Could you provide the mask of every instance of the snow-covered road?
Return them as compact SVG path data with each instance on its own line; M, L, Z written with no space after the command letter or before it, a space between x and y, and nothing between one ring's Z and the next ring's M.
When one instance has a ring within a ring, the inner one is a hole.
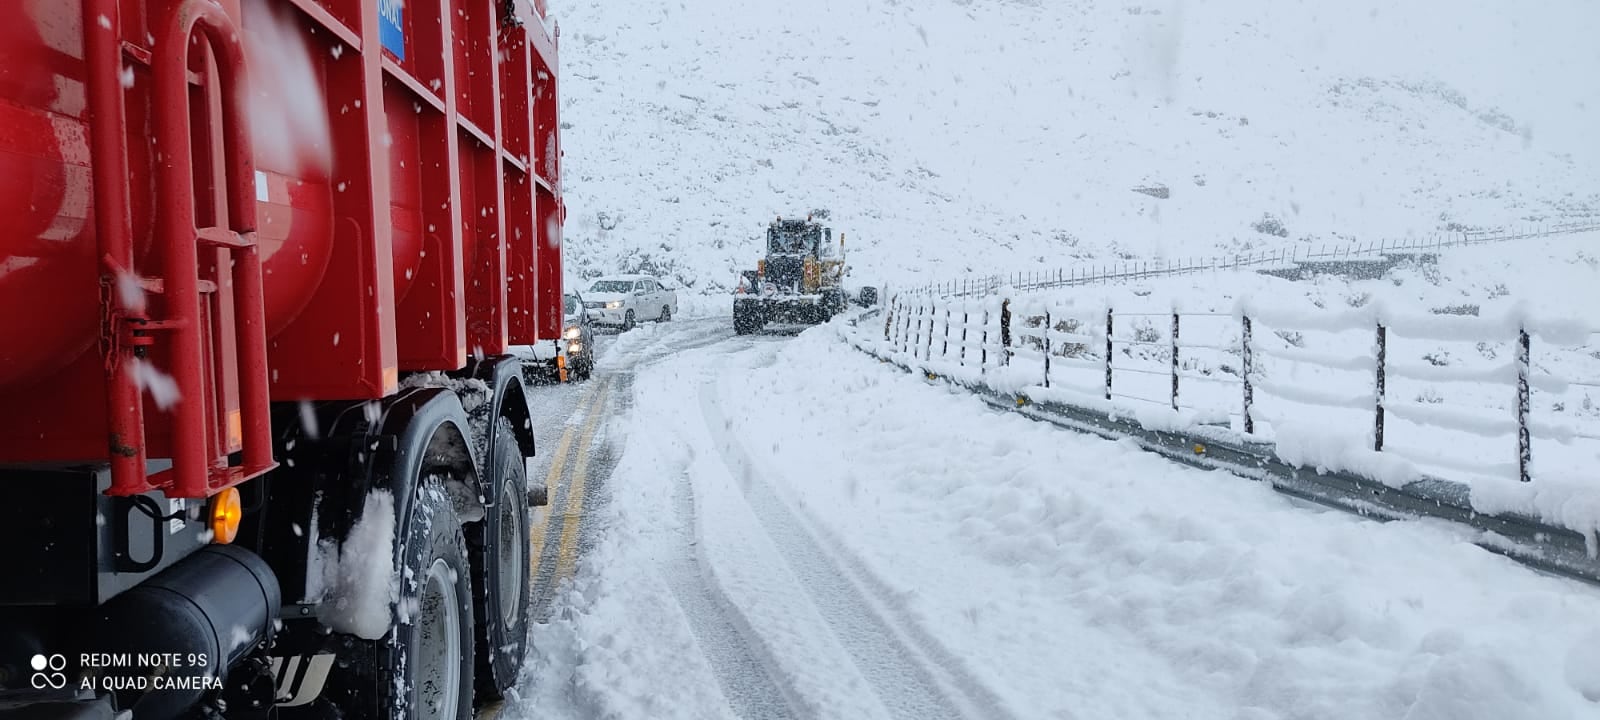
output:
M1476 548L1450 527L1424 523L1381 524L1304 505L1234 476L1179 467L1120 443L1090 438L989 409L977 400L909 376L847 348L825 327L794 336L735 337L725 318L646 326L614 339L589 384L553 390L573 398L567 426L580 428L553 462L552 520L542 542L567 545L554 525L572 525L572 578L541 572L542 581L557 584L545 623L533 628L534 656L503 718L596 717L639 718L1574 718L1600 715L1600 590L1540 574Z

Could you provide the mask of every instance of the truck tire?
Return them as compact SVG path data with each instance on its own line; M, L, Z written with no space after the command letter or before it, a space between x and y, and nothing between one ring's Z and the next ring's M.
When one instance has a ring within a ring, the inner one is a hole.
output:
M733 322L735 331L737 335L745 335L754 333L760 331L763 325L756 313L748 310L742 312L736 309L734 315Z
M396 533L404 533L395 548L398 561L398 601L390 609L389 627L380 639L368 640L349 635L334 635L334 649L338 657L329 673L322 693L312 706L282 709L278 717L302 720L472 720L475 666L472 588L467 546L459 518L440 476L428 476L417 485L406 523L395 517Z
M829 290L822 298L822 322L825 322L844 310L846 305L846 297L843 290Z
M490 455L484 463L498 489L494 506L489 508L482 522L468 524L465 532L472 560L472 584L475 614L480 619L475 636L478 649L476 667L477 689L485 697L499 699L514 684L526 653L527 623L531 599L529 552L530 513L528 505L526 461L510 420L502 417L497 420Z
M390 619L389 634L377 642L378 666L393 669L395 677L376 677L371 687L378 696L378 717L387 720L472 720L472 692L475 666L472 615L472 571L467 560L467 542L461 532L461 523L441 477L434 475L419 482L402 544L396 549L400 557L400 601ZM371 702L371 697L356 693L354 700Z
M670 307L671 306L663 305L661 313L658 318L658 322L669 322L672 318L672 313Z
M631 309L626 311L622 330L625 331L632 330L636 325L636 319L635 312Z

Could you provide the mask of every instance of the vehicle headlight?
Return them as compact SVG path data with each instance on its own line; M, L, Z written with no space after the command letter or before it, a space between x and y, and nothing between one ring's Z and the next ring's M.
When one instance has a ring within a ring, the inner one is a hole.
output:
M621 309L624 305L623 301L608 301L605 307L608 309Z
M579 338L581 335L581 330L578 326L567 327L564 333L564 337L570 340Z
M583 350L583 346L581 342L573 342L568 345L567 352L569 355L578 353Z

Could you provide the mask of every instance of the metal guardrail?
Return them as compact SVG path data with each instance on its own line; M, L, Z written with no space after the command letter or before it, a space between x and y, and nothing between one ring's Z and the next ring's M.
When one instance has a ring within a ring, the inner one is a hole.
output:
M1529 421L1529 385L1565 386L1569 381L1533 374L1529 362L1530 338L1546 334L1556 338L1582 331L1557 326L1542 328L1481 318L1417 318L1380 317L1354 311L1316 319L1316 331L1370 331L1374 338L1370 355L1342 357L1263 347L1255 340L1256 320L1250 313L1104 313L1103 326L1086 328L1080 321L1069 330L1056 321L1070 315L1044 303L1014 314L1014 296L977 301L912 296L891 299L879 318L858 317L848 338L856 348L906 370L967 388L993 405L1076 430L1137 441L1142 447L1188 464L1221 469L1268 482L1282 492L1365 515L1388 519L1436 517L1477 529L1475 543L1540 568L1600 583L1600 559L1591 555L1586 534L1529 516L1477 512L1469 485L1425 474L1403 484L1346 470L1314 471L1283 459L1269 438L1255 436L1253 413L1257 393L1285 393L1314 405L1332 394L1269 382L1252 367L1263 352L1345 371L1371 372L1371 393L1334 405L1354 409L1357 401L1371 412L1374 457L1384 453L1388 368L1412 378L1426 369L1391 365L1387 357L1390 332L1427 338L1486 330L1511 330L1512 362L1481 371L1439 370L1441 374L1506 383L1517 399L1514 418L1500 424L1516 431L1516 476L1524 482L1538 481L1530 472L1534 429L1600 440L1598 436ZM1188 348L1225 352L1241 361L1235 383L1242 423L1229 427L1177 423L1167 426L1134 420L1116 388L1119 371L1167 376L1171 390L1164 411L1194 410L1181 404L1184 382L1205 379L1186 374L1179 357ZM1241 342L1237 348L1183 340L1184 317L1231 317L1239 321ZM1051 365L1104 373L1097 397L1052 392L1052 376L1067 371ZM1120 367L1113 362L1119 346L1142 345L1171 354L1161 369ZM1116 335L1118 318L1155 318L1171 326L1165 338L1132 339ZM1285 319L1267 314L1271 330L1285 330ZM1084 350L1104 354L1086 361ZM1077 357L1061 353L1072 346Z
M1248 269L1261 270L1293 267L1305 263L1377 260L1396 255L1428 254L1455 247L1574 234L1600 230L1600 222L1546 224L1487 231L1471 231L1433 235L1428 237L1328 245L1283 248L1251 254L1172 260L1131 260L1010 273L1005 275L975 276L930 284L907 290L907 294L941 297L968 297L990 295L1005 287L1021 292L1083 285Z

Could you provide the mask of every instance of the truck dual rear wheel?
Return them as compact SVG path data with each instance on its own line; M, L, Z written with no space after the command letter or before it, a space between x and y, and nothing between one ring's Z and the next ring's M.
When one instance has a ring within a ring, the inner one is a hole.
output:
M322 695L313 706L280 710L280 716L299 720L472 720L475 663L474 601L467 545L459 517L441 476L429 474L416 487L407 518L395 518L396 531L404 533L395 549L398 556L398 600L390 610L389 627L381 639L367 640L347 635L336 635L338 657L329 674Z
M486 463L499 490L494 507L489 508L483 522L469 525L466 534L472 553L474 607L482 622L478 628L477 688L485 697L500 698L514 683L525 656L531 591L529 551L530 510L528 505L526 462L509 420L501 417L496 424L491 454Z
M475 661L474 602L466 544L461 523L439 476L430 476L421 483L412 504L402 554L399 607L387 638L381 642L379 667L393 668L397 678L376 678L382 691L379 717L394 720L470 720L473 716L473 681Z

